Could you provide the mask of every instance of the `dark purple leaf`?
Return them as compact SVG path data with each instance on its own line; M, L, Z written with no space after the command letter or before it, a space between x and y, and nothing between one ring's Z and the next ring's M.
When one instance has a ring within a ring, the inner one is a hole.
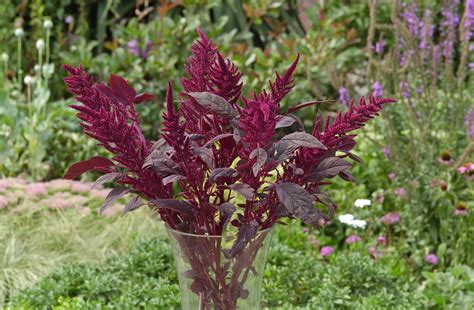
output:
M222 116L233 117L237 115L236 111L233 108L230 103L223 98L217 95L207 92L191 92L186 94L195 99L195 101L207 110Z
M209 177L209 180L214 183L218 178L225 177L236 177L238 176L238 172L235 169L226 167L224 168L216 168L213 170L212 171Z
M140 196L135 196L127 205L124 210L124 214L136 210L142 206L141 200Z
M106 209L110 207L110 206L113 202L127 194L130 190L126 188L114 188L108 195L105 200L103 205L100 208L100 214L102 214Z
M296 121L294 118L284 115L277 115L275 129L287 127L291 126Z
M258 231L259 227L258 223L254 220L243 223L239 228L237 233L237 237L231 249L227 251L224 251L224 253L227 257L232 258L238 255L244 250L246 245L255 237Z
M175 211L188 217L193 217L193 210L192 206L184 201L173 199L154 199L149 202L151 203L159 208L163 208Z
M152 95L148 93L140 93L135 96L134 101L135 104L140 104L144 102L150 101L156 98Z
M189 136L188 134L188 138L192 141L197 141L201 139L205 138L205 135L199 134L190 134Z
M279 203L276 207L275 211L274 216L278 218L287 217L291 215L286 207L281 203Z
M354 176L353 176L347 172L346 171L342 171L337 175L343 179L350 182L357 183L357 181Z
M348 152L354 148L356 144L355 140L350 136L345 136L343 137L342 137L336 146L336 150L337 149L343 152Z
M168 158L156 158L158 159L153 159L151 164L151 168L163 177L170 176L168 175L175 174L181 174L181 172L179 168L175 162Z
M314 199L304 188L294 183L286 182L281 182L276 185L277 195L280 201L292 215L301 219L305 223L318 228L326 223L326 218L319 210L314 207Z
M315 168L313 173L308 177L308 181L313 182L318 182L325 178L332 178L338 175L341 171L345 171L351 167L351 163L341 158L337 157L327 157Z
M255 163L252 167L252 169L254 176L257 176L259 171L261 168L265 163L267 159L267 154L265 150L261 148L256 148L250 153L249 158L250 159L256 158L256 162Z
M230 220L231 220L232 216L236 210L236 207L232 204L227 202L225 203L224 203L219 206L219 210L222 226L224 229Z
M290 158L293 154L296 148L292 146L284 141L280 141L276 143L269 149L268 154L269 158L278 162L279 163L281 163L285 161Z
M162 181L164 185L166 185L173 182L184 179L186 179L186 177L182 175L174 174L164 177Z
M254 189L247 184L245 183L238 183L234 184L228 185L228 188L235 191L239 193L248 200L251 201L253 198L254 193Z
M358 156L350 152L347 153L348 157L357 162L361 164L364 164L363 160Z
M107 167L114 166L114 163L110 159L103 157L99 156L95 156L87 160L78 162L69 167L63 178L66 179L72 180L86 172L92 170L100 170Z
M306 147L310 148L327 149L320 141L310 134L309 134L305 132L295 132L285 136L280 140L283 141L289 145L296 148L299 147Z
M205 146L203 147L209 147L213 145L216 142L220 140L225 138L234 136L235 135L230 133L226 133L224 134L220 134L211 139L203 145Z
M108 173L103 175L98 178L92 186L91 189L94 189L105 183L115 181L119 179L123 176L123 174L118 172L111 172L113 173Z
M193 153L198 156L204 162L205 162L209 169L214 169L215 165L213 151L207 148L203 147L197 147L193 148Z

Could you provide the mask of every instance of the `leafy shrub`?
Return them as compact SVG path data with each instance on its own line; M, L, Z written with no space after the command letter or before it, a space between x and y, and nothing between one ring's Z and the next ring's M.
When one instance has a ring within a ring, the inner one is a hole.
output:
M349 309L356 308L365 309L369 308L382 309L404 305L413 305L413 300L409 298L410 287L404 286L391 275L386 265L380 261L374 261L368 256L356 253L340 253L328 262L318 258L315 248L303 249L297 239L305 236L300 233L294 244L275 241L271 249L264 277L263 306L270 309L323 309L342 308ZM150 307L167 309L179 306L179 289L175 270L168 243L163 237L145 242L132 251L129 255L112 257L103 265L95 266L76 264L48 276L32 288L23 292L10 305L36 308L57 306L61 309L84 309L97 307L124 308ZM277 240L286 237L285 229L279 228L277 232Z

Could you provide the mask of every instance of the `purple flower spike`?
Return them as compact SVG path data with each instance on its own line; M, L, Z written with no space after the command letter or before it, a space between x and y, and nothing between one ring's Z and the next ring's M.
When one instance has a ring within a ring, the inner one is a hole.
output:
M383 95L383 88L382 84L378 81L375 81L372 86L373 91L373 95L377 97L382 97Z
M403 97L408 98L409 98L411 93L410 88L410 87L407 81L405 80L400 83L400 89L402 93Z
M425 260L428 264L433 265L437 265L438 261L438 259L436 255L431 253L432 254L429 254L425 256Z
M333 247L329 246L326 246L322 247L320 251L320 255L323 257L327 257L331 255L334 251Z
M339 99L341 103L344 107L347 107L348 101L349 103L349 98L347 89L345 87L341 87L340 89L339 87Z

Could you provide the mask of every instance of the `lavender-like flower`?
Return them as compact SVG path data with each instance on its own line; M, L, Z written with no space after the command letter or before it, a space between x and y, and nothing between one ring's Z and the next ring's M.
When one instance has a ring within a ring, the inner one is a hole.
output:
M438 259L436 255L431 253L432 254L429 254L425 256L425 260L428 264L433 265L437 265L438 261Z
M465 10L465 17L463 26L464 28L464 33L465 35L464 40L468 41L472 38L474 37L474 0L468 0L466 1Z
M340 87L339 90L339 100L344 107L347 107L348 101L349 103L349 98L347 89L344 87Z
M441 9L442 20L440 25L441 27L441 36L442 40L441 43L442 49L442 53L445 58L445 62L451 63L453 58L454 50L454 46L456 39L457 29L460 19L458 14L460 1L458 0L448 1L448 5Z
M414 36L417 37L419 33L419 23L420 25L419 19L417 15L418 11L418 6L416 2L408 3L404 2L406 3L403 3L403 9L400 15L402 19L406 24L409 32Z
M386 45L386 41L382 38L375 44L374 49L375 53L380 54L378 55L382 54Z
M427 10L424 11L423 20L420 24L420 37L419 48L423 50L425 49L429 49L429 41L431 37L432 39L434 32L434 26L432 20L432 15L431 11L427 9Z
M411 93L410 87L407 81L405 80L400 83L400 88L403 97L408 98L410 97Z
M382 97L383 95L383 88L382 84L378 81L375 81L372 86L373 94L374 96L378 97Z
M383 151L385 157L389 157L391 155L391 151L389 147L385 147L384 146Z

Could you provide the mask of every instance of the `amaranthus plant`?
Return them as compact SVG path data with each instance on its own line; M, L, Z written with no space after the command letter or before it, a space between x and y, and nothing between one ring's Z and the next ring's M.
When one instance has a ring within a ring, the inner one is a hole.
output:
M109 207L112 201L128 193L137 195L126 207L125 213L141 207L143 201L156 210L169 228L187 233L202 235L225 235L233 227L238 228L233 246L225 251L215 244L213 250L203 245L190 263L193 269L198 269L216 257L210 254L223 252L228 259L241 259L242 271L251 267L254 255L244 255L245 251L260 247L256 236L259 231L272 227L283 217L298 218L307 224L319 228L329 222L336 206L322 190L328 179L338 176L349 181L355 180L348 171L352 164L346 158L359 160L351 151L356 144L354 131L379 113L384 104L396 101L377 97L361 98L358 105L352 101L347 111L337 113L336 118L317 116L311 133L305 132L301 122L292 112L316 104L312 102L296 105L286 111L280 110L280 103L293 87L292 75L298 63L299 55L286 71L269 84L269 89L249 96L242 96L241 74L229 59L225 58L199 29L199 39L192 45L192 54L185 66L187 77L182 78L183 91L179 95L176 109L172 86L168 84L161 136L156 142L147 141L140 130L140 118L134 105L153 99L150 94L138 94L122 77L111 75L109 85L94 83L81 67L63 66L70 73L65 82L80 104L70 106L77 111L84 132L113 154L112 160L98 156L75 164L66 173L65 178L73 179L92 169L106 173L97 180L96 184L114 181L121 186L113 189L102 207L102 211ZM235 307L237 298L246 298L241 288L246 277L235 276L228 284L218 275L227 274L229 266L224 266L222 272L214 271L215 281L209 281L210 275L198 276L194 273L194 293L220 301L221 307L227 309ZM294 133L285 134L285 126L298 128ZM326 207L327 211L316 208L315 203Z

